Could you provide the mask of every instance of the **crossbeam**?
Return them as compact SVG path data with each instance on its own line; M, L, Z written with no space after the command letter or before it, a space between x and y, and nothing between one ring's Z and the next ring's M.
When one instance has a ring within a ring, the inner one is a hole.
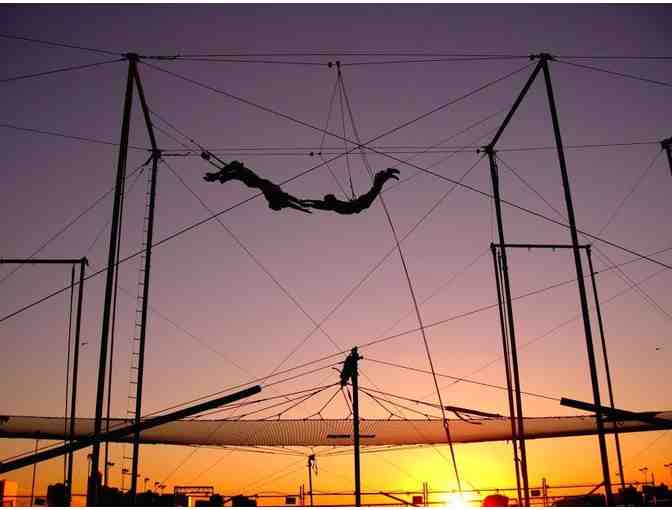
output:
M634 412L611 407L601 406L595 406L594 404L562 397L560 403L564 406L602 414L606 416L611 420L636 420L653 425L668 427L672 426L672 420L662 418L658 418L656 412Z

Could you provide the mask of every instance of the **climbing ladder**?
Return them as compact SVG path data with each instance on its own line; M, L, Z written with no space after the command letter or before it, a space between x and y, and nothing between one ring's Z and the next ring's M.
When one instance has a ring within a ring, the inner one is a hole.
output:
M140 358L140 341L142 322L142 310L144 301L146 297L146 291L144 283L145 278L146 242L149 226L150 192L152 176L151 172L147 171L147 181L145 195L145 206L143 220L141 247L137 283L136 305L134 317L134 331L130 341L129 379L127 403L126 418L132 422L136 417L136 404L138 397L138 389ZM130 487L132 472L132 445L124 442L123 454L122 478L129 477L129 483L122 485Z

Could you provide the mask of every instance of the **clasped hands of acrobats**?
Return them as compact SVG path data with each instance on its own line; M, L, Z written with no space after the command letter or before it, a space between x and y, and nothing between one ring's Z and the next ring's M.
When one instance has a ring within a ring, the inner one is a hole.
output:
M312 213L311 209L331 211L341 214L358 214L369 207L382 190L384 183L390 179L398 180L398 169L390 168L376 173L371 189L366 193L350 200L339 200L332 194L325 195L322 200L300 199L283 191L279 185L261 177L238 161L233 161L220 168L218 172L206 173L204 177L204 181L224 183L231 180L237 180L249 187L259 189L266 199L270 208L274 210L280 210L284 208L290 208L307 213ZM210 159L210 154L204 152L202 157L214 164Z

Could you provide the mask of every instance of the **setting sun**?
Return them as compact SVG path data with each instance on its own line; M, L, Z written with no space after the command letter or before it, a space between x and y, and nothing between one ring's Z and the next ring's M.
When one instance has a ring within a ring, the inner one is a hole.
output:
M456 510L463 510L471 508L477 506L471 500L467 500L465 497L455 493L447 496L445 502L445 508Z

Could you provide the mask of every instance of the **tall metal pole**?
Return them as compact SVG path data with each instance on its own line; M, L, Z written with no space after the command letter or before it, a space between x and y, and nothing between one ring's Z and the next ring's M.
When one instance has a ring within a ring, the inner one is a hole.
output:
M118 295L118 287L119 273L118 268L120 259L121 243L121 236L123 228L123 215L125 200L125 190L121 196L119 224L117 239L117 249L116 264L117 270L115 273L112 303L111 330L109 340L109 367L107 381L107 397L105 419L105 431L109 431L111 411L113 372L116 335ZM109 468L108 470L109 458L109 442L105 442L104 451L103 485L108 486Z
M152 163L148 227L146 243L145 265L144 270L143 297L141 315L141 326L139 346L137 390L136 399L135 422L140 423L142 414L142 397L144 366L144 359L146 339L148 303L150 279L151 257L152 252L154 217L156 192L156 182L159 153L154 151ZM134 437L131 482L131 497L134 502L137 491L137 480L139 457L140 433L138 430Z
M71 442L75 435L75 426L77 395L78 368L79 360L79 351L81 340L81 323L83 308L83 288L85 277L85 268L89 261L85 257L80 260L79 283L75 331L75 341L72 373L72 392L71 399L70 422L69 438ZM72 494L73 452L70 452L68 456L67 481L67 486L70 491L70 498Z
M489 145L485 150L489 159L499 239L500 243L500 253L506 309L508 318L509 338L514 385L517 425L516 429L520 452L520 466L523 485L523 506L530 506L529 484L524 430L522 398L521 394L514 320L509 276L502 216L498 169L495 158L495 152Z
M158 149L149 110L135 60L130 63L137 88L141 106L153 151L152 156L152 169L150 179L150 189L147 225L143 287L143 296L141 313L137 379L135 405L135 422L140 423L142 415L142 397L144 374L144 360L146 340L148 303L149 299L150 275L156 196L156 186L158 162L161 154ZM135 502L137 490L140 438L139 431L134 435L131 479L131 501Z
M310 506L314 506L313 497L313 492L312 473L313 465L315 461L315 454L311 454L308 458L308 465L307 463L308 468L309 484Z
M124 187L130 126L130 118L133 99L133 67L138 55L128 54L129 63L125 95L115 191L110 238L106 284L103 313L99 364L94 425L94 436L99 436L101 433L106 370L112 294L114 283L117 241L121 197ZM100 442L93 442L91 473L89 479L87 495L87 506L98 506L98 488L100 484L98 471L100 454Z
M601 407L599 388L588 305L576 224L563 146L561 136L557 111L552 86L548 62L552 57L547 54L540 55L546 87L561 172L574 256L575 261L586 343L594 402L597 407ZM605 437L603 419L602 415L598 412L596 418L598 437L607 505L612 507L613 501L608 456Z
M67 340L66 382L65 389L64 425L64 436L66 443L68 440L68 405L70 390L69 386L70 382L70 365L72 346L72 315L74 297L75 281L75 267L74 263L71 267L71 271L69 309L69 320ZM66 496L69 502L69 496L67 496L69 488L67 473L67 468L68 456L64 456L63 461L63 481L66 491Z
M596 285L595 273L592 261L592 255L590 245L586 249L594 297L595 306L597 315L606 374L610 403L611 408L615 408L609 361L608 359L603 321ZM617 422L615 419L612 424L614 431L614 435L619 471L619 476L622 490L625 490L625 484L621 451L619 435L617 431Z
M350 355L354 368L352 372L353 402L354 461L355 495L355 506L361 507L361 488L360 465L360 441L358 387L358 364L359 358L357 347L353 347Z
M514 463L518 501L521 502L522 498L518 449L518 444L516 430L516 417L515 413L513 391L511 383L511 371L508 344L506 330L506 320L503 307L500 276L501 266L498 260L497 251L493 243L491 246L493 256L493 260L497 290L498 306L500 318L500 325L502 338L508 401L511 424L512 438L512 443L514 458Z
M35 506L35 502L34 494L35 488L36 474L36 470L37 464L33 464L32 477L31 491L30 502L30 506ZM35 444L35 454L37 454L39 443L39 439L36 439Z

